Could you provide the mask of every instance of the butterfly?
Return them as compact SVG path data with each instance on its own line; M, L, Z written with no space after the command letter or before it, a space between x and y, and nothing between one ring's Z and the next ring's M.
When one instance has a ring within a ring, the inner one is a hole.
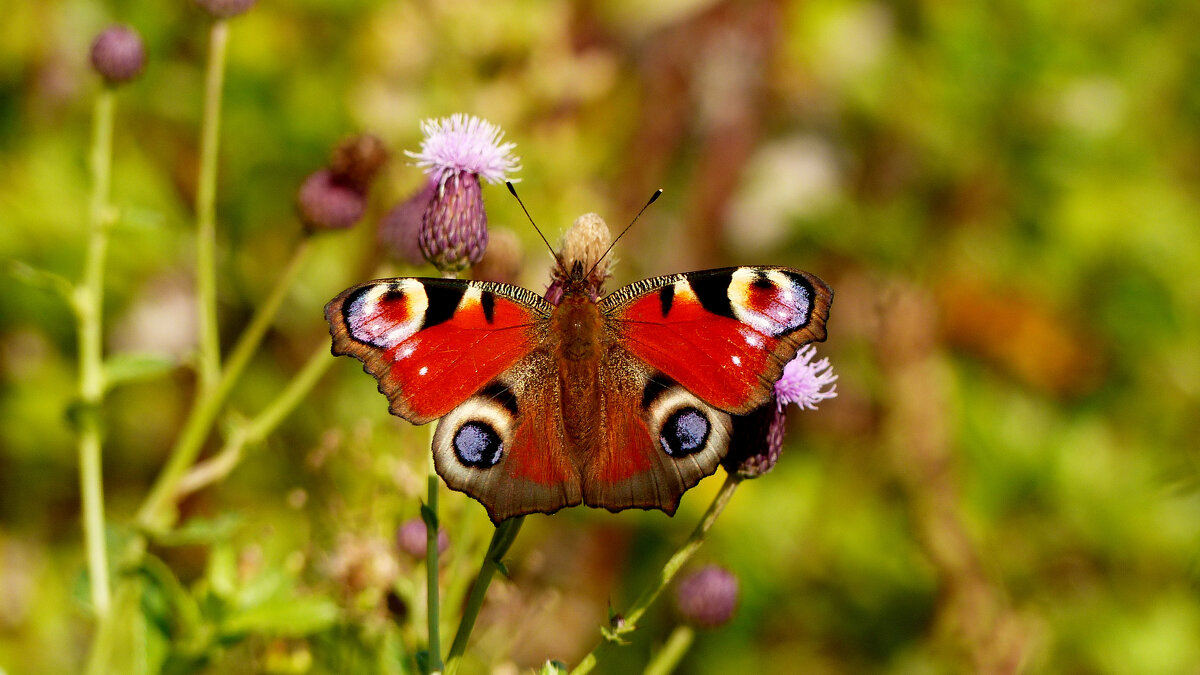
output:
M350 287L325 306L335 355L353 355L377 381L394 414L418 425L440 420L431 441L435 468L448 486L480 501L494 522L534 512L549 513L581 503L614 511L635 507L674 513L684 492L714 471L729 451L734 420L768 404L783 367L806 343L823 340L833 292L819 277L789 267L735 267L660 276L635 282L599 299L581 261L568 266L559 260L563 278L561 300L554 305L529 289L495 282L411 277L376 280Z

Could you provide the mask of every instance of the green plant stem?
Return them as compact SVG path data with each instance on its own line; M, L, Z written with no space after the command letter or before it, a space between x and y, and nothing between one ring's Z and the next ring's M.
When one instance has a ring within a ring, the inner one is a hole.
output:
M496 571L503 570L502 559L512 545L524 521L524 515L502 521L496 527L469 596L446 662L445 675L454 675L465 652L468 640L485 598L487 589Z
M220 376L220 357L219 334L217 318L215 208L221 101L228 39L228 21L218 19L211 26L208 58L206 67L204 104L201 133L201 146L195 209L197 222L196 264L199 337L198 372L201 396L206 395L217 387Z
M591 671L597 663L597 650L606 642L618 642L623 636L636 630L638 622L653 602L672 580L679 571L703 544L707 534L733 495L742 479L735 474L728 474L724 483L689 537L665 563L654 584L643 592L623 616L614 617L613 626L604 630L605 640L593 650L571 671L571 675L583 675Z
M82 283L75 289L73 300L78 326L81 413L79 436L79 456L83 526L91 589L91 598L96 615L103 621L108 615L111 602L104 524L103 484L101 459L102 439L100 412L105 387L102 350L103 282L109 230L113 217L110 202L112 143L115 110L115 92L107 87L98 94L95 105L92 147L90 158L92 189L89 212L89 231Z
M428 672L433 673L442 671L442 663L440 653L440 632L438 548L438 532L439 526L437 517L438 503L438 475L432 471L427 478L428 489L427 502L428 515L426 516L427 534L426 563L427 568Z
M280 394L255 417L235 428L223 448L209 459L195 464L180 480L175 491L176 498L195 492L226 477L242 460L246 446L262 442L295 408L311 390L334 362L327 343L322 342Z
M695 633L693 629L685 625L678 625L674 630L662 648L651 660L644 671L644 675L668 675L673 672L694 641Z
M164 468L138 512L138 524L149 531L160 529L174 520L165 507L174 503L179 482L191 467L202 448L227 397L261 342L291 286L311 251L311 244L307 237L300 242L287 266L239 339L228 360L215 390L208 392L201 391L198 401L191 411Z

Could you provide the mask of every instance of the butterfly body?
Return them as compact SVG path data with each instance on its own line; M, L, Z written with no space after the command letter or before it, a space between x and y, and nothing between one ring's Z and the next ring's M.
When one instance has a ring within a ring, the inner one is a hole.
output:
M326 306L336 354L353 354L377 378L393 413L419 424L440 418L433 440L434 466L450 487L478 498L494 521L531 512L547 512L582 503L615 511L631 507L656 508L673 513L683 492L714 471L728 450L735 418L768 403L783 366L804 343L823 340L832 291L813 275L782 267L739 267L658 277L637 282L600 299L578 263L567 273L561 300L555 306L524 288L487 282L407 278L379 280L348 289Z

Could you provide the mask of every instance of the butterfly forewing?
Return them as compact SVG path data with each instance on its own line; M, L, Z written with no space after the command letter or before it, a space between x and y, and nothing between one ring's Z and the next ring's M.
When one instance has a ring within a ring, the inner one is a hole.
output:
M833 292L814 275L786 267L737 267L663 276L636 282L604 298L600 304L614 335L629 351L707 403L732 414L745 414L769 401L772 386L779 379L783 367L805 343L825 340L825 325Z
M488 282L441 279L399 278L373 281L350 288L326 305L325 311L333 339L333 353L351 355L363 362L364 368L378 379L380 391L388 397L393 413L419 425L444 416L538 346L552 307L532 292L519 287Z

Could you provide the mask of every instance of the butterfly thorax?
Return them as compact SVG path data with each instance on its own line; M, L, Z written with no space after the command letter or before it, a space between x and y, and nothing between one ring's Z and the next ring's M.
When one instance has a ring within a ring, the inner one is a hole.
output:
M556 341L555 352L560 382L562 416L565 432L571 447L579 451L589 448L595 437L600 396L599 370L603 351L602 339L604 324L598 305L583 291L574 290L566 293L551 317L551 332Z

